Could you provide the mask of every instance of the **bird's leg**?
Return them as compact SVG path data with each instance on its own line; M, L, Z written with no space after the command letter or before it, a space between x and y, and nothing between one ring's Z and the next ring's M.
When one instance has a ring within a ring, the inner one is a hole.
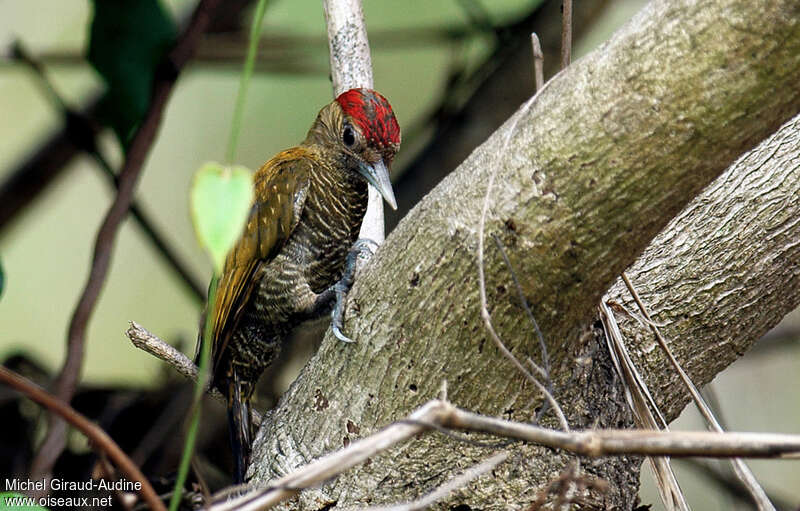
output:
M342 333L344 312L346 303L346 296L352 286L359 257L371 257L378 245L376 242L370 239L363 238L356 241L350 251L346 259L345 268L341 278L333 287L335 295L335 304L332 313L332 329L336 338L344 342L355 342Z
M295 316L302 320L317 318L330 310L332 315L332 327L334 335L339 339L345 342L355 342L342 334L343 317L347 294L352 286L359 258L367 259L373 254L378 245L374 240L363 238L356 241L347 256L343 273L339 281L317 295L305 284L305 289L297 294L302 297L297 302ZM333 301L333 309L330 308Z

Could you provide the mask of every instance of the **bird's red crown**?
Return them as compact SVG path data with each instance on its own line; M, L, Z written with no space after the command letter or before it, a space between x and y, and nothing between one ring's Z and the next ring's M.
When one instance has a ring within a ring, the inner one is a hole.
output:
M363 88L355 88L347 91L338 96L336 100L344 111L358 126L361 132L369 143L381 147L390 147L396 150L400 144L400 129L392 109L387 99L374 90Z

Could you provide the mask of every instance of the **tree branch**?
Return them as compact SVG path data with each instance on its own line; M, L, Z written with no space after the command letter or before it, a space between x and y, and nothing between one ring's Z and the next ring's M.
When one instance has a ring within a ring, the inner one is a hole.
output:
M796 270L800 257L800 206L794 198L800 194L800 116L797 116L740 159L675 218L626 272L676 356L698 386L706 384L720 371L739 357L758 339L800 303L800 280ZM650 331L625 312L616 315L625 338L634 341L632 354L651 388L659 388L656 398L659 406L669 420L676 418L689 396L677 373L669 369L669 360L658 350L649 350L657 341ZM621 278L609 291L606 299L627 308L635 305Z
M328 35L331 75L335 97L352 88L373 88L373 82L370 49L360 0L324 0L323 4ZM380 244L385 239L383 199L379 192L371 185L369 185L368 207L364 217L359 235L360 238L370 239Z
M172 366L181 376L195 382L198 377L198 368L190 358L134 321L131 321L126 335L136 348L140 349L158 358ZM226 399L215 387L207 387L206 391L209 396L223 404L228 404ZM252 424L256 427L260 426L262 420L261 414L254 409L250 408Z
M56 383L56 396L67 403L71 400L78 383L83 362L85 331L106 277L117 232L131 205L136 183L147 155L157 133L163 112L179 72L189 60L200 37L210 22L211 15L221 0L201 0L196 9L187 27L176 42L174 47L161 64L155 78L149 107L145 116L130 143L125 161L119 175L119 186L114 200L97 234L90 274L72 317L67 338L67 355ZM48 475L65 445L66 426L61 419L52 416L47 435L31 468L32 478Z
M530 57L531 53L530 34L535 31L541 41L543 76L555 75L559 68L559 52L561 37L561 24L552 22L560 16L561 0L548 0L541 3L523 18L497 31L502 36L491 55L467 78L443 92L445 107L436 112L427 123L434 124L436 132L408 165L398 171L394 183L398 204L398 211L387 211L387 225L390 231L421 198L451 172L512 115L531 95L535 88ZM573 34L576 39L589 30L609 3L607 0L582 0L579 9L573 13Z
M80 148L92 157L103 174L116 189L118 185L118 177L108 161L100 151L95 140L98 128L92 120L82 114L71 109L58 93L45 74L44 67L39 60L30 55L20 41L15 41L13 45L13 54L16 59L28 66L54 105L63 115L68 125L72 125L79 133L73 136L73 141L80 142L84 145ZM198 301L203 302L205 298L205 290L192 275L189 269L140 205L134 200L130 207L130 214L152 245L165 261L172 268Z
M92 446L98 451L107 455L131 481L138 481L141 485L140 495L153 511L166 511L165 507L149 482L136 465L122 450L107 433L84 416L76 411L68 404L58 399L28 380L0 365L0 380L15 389L53 413L57 414L87 436Z
M241 511L265 509L289 498L302 489L317 485L341 474L359 464L375 458L377 454L436 426L490 434L539 444L591 457L608 455L633 454L664 456L688 456L729 457L738 456L788 458L800 457L800 435L749 433L681 432L634 430L598 430L563 432L522 423L487 417L460 409L443 400L432 400L416 410L405 420L394 423L333 453L327 455L284 477L232 499L227 499L229 493L224 491L220 502L211 506L212 511ZM508 458L508 453L498 453L494 466Z

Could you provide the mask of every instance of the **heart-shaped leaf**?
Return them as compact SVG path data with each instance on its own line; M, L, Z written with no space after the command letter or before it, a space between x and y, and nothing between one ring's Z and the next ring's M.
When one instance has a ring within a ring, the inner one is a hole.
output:
M253 197L252 173L242 166L224 166L218 163L211 162L203 165L195 175L191 190L191 215L199 242L209 252L217 274L221 273L227 253L233 246L241 234L252 205Z

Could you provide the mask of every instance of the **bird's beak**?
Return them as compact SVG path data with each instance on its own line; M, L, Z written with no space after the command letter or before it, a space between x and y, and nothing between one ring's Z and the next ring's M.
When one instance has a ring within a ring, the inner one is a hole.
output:
M370 184L374 186L392 209L397 210L397 205L392 186L390 180L388 168L382 159L373 164L362 163L359 168L360 172Z

